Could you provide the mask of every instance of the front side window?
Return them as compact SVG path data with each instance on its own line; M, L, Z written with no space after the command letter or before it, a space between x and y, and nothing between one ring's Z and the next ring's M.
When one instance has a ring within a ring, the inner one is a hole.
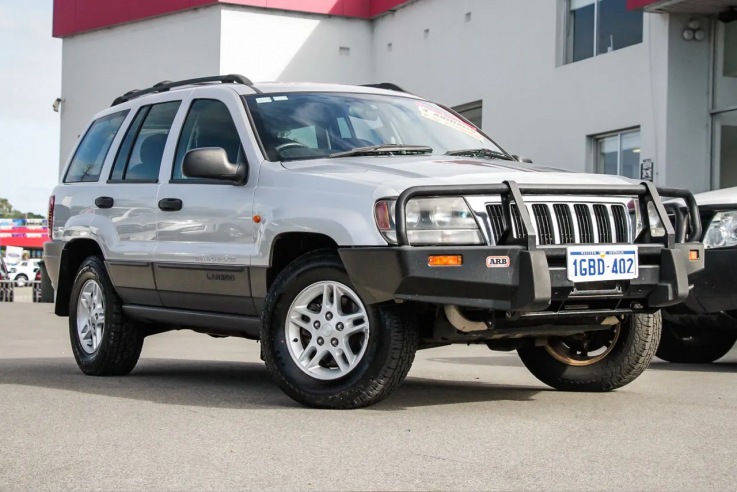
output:
M595 137L597 172L605 174L619 175L634 179L640 179L640 146L641 136L639 129Z
M92 124L80 143L76 151L64 180L65 183L88 182L97 182L104 162L112 143L128 112L128 110L102 117Z
M184 124L177 148L172 177L174 179L187 179L182 172L182 164L186 153L193 149L213 147L225 149L230 163L242 163L245 159L239 135L231 114L226 105L222 102L217 100L201 99L193 102Z
M587 59L597 55L607 53L640 43L643 39L643 12L627 10L627 0L567 0L566 45L566 63L572 63Z
M437 155L472 149L485 149L504 158L507 154L477 129L452 113L433 103L399 96L360 94L294 93L274 96L249 96L245 98L257 132L270 161L318 158L371 146L423 146L427 152Z
M157 181L163 155L169 132L180 105L182 101L173 101L142 107L139 111L131 124L121 145L110 176L111 180L136 181Z

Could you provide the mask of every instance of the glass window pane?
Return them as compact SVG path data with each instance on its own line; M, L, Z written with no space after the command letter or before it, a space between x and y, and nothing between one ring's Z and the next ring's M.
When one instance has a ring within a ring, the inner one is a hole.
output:
M226 151L229 161L233 163L242 163L244 158L240 139L235 124L228 108L222 101L214 100L197 100L192 105L182 130L177 149L172 178L177 179L188 179L182 173L182 164L184 157L188 151L199 148L211 147L222 148Z
M599 139L597 145L597 168L601 173L617 175L618 173L618 163L619 141L618 135L616 135Z
M145 180L154 180L158 179L161 161L171 126L181 103L181 100L153 105L150 109L139 132L129 158L128 165L123 177L124 180L138 179Z
M110 177L111 180L123 180L124 173L133 144L138 132L150 106L145 106L140 108L133 121L128 129L124 139L119 148Z
M718 22L717 27L716 50L717 48L714 78L715 79L714 96L714 109L721 109L730 108L737 105L737 22L733 22L726 24Z
M639 11L632 11L627 9L627 0L599 0L598 54L606 53L641 43L643 39L643 13Z
M595 8L596 10L595 0L571 0L567 29L567 60L569 63L583 60L594 56Z
M94 182L98 181L103 164L112 143L128 112L128 110L106 116L95 121L83 138L73 158L66 176L64 182L68 183L79 182Z
M622 175L634 179L639 179L640 175L640 161L641 139L640 130L634 132L630 132L622 134Z

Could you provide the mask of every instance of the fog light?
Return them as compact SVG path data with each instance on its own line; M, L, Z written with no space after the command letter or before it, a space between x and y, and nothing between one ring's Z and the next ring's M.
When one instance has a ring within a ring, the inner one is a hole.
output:
M462 255L447 255L445 256L429 256L428 263L429 266L462 266Z

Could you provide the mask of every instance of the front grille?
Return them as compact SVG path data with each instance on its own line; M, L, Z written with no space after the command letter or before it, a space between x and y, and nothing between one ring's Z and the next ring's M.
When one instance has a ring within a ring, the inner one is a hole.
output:
M589 205L580 203L576 204L557 203L553 204L537 203L531 205L530 210L539 245L615 243L629 243L629 215L623 205L615 204L610 205L600 204ZM492 204L487 206L492 236L495 242L499 241L507 226L501 204ZM511 204L512 233L515 238L525 237L526 233L517 204Z

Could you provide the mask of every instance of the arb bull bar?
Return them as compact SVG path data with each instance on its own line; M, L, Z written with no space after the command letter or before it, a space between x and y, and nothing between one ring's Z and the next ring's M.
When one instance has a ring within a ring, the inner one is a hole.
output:
M573 314L572 301L589 311L595 309L620 313L652 310L680 303L688 297L690 285L689 276L703 269L703 245L697 242L703 232L696 200L687 189L659 188L648 182L635 185L519 185L511 180L500 184L478 185L419 186L406 189L397 199L395 210L397 246L344 248L339 251L353 284L367 302L376 303L392 300L415 301L521 313ZM567 279L565 263L567 245L538 246L535 230L523 197L536 195L609 196L637 198L644 228L634 241L637 246L641 264L638 279L610 283L615 285L575 285ZM410 200L422 197L461 196L496 196L501 198L505 229L495 246L410 246L406 224L406 206ZM661 196L684 199L688 213L675 216L675 229L661 200ZM429 255L461 255L462 266L434 267L428 264ZM647 207L652 202L666 232L662 237L652 237ZM515 236L512 231L512 203L516 204L525 233ZM508 266L504 268L487 268L487 257L509 257Z

